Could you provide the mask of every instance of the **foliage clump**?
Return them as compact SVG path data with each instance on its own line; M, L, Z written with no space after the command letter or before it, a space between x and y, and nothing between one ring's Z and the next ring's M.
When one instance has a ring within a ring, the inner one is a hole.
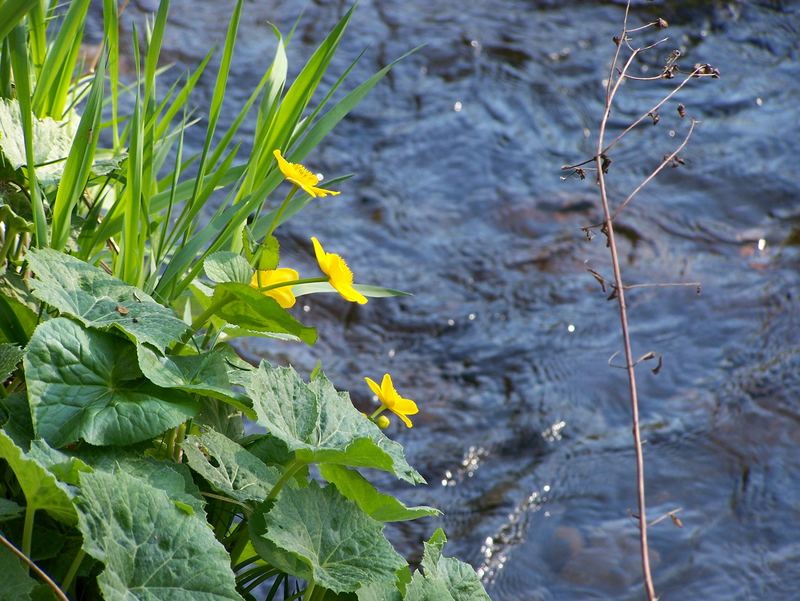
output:
M389 65L333 102L331 93L346 81L350 68L316 104L312 102L353 13L343 16L290 83L283 35L276 28L274 60L225 132L218 129L243 3L234 6L212 96L203 148L196 156L184 157L184 133L195 124L190 97L211 56L166 91L157 89L160 50L167 22L169 0L162 0L142 42L134 29L133 51L136 79L125 87L119 75L119 8L115 0L104 0L104 43L90 68L78 60L89 0L78 0L63 7L40 0L0 2L0 462L0 599L215 600L269 599L342 600L488 600L472 568L441 553L445 535L438 530L426 545L422 571L413 573L383 534L385 523L439 515L432 507L411 507L376 489L360 470L379 469L413 485L425 481L406 460L402 446L386 435L387 409L409 425L417 404L399 396L387 374L379 398L382 407L368 418L317 368L306 381L290 367L248 364L239 357L230 341L248 335L314 345L318 332L289 312L300 295L337 292L345 301L362 303L401 292L359 283L343 259L312 239L320 273L305 277L281 264L276 229L318 196L336 195L300 163L394 65ZM240 158L236 134L247 117L256 122L252 153ZM245 434L246 419L258 425L260 434ZM124 95L130 114L120 114ZM284 180L291 189L279 196Z

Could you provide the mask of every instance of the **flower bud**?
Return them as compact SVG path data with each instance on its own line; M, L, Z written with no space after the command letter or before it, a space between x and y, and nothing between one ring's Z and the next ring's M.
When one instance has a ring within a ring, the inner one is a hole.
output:
M389 418L385 415L379 415L375 421L379 428L383 430L387 429L391 423Z

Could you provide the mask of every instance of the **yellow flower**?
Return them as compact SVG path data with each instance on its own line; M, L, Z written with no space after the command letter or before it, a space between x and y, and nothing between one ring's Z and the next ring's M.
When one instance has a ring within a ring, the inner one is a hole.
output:
M280 268L273 270L261 270L254 273L249 285L257 289L285 282L293 281L298 279L299 275L296 270L288 268ZM290 308L297 302L291 286L282 286L269 290L263 291L263 294L276 300L282 308Z
M406 416L410 415L414 415L418 413L418 408L416 404L413 400L401 397L394 387L392 381L391 377L388 373L384 374L382 382L380 386L374 381L367 377L364 379L384 407L399 417L409 429L413 427L411 420Z
M301 164L293 163L288 162L282 155L279 149L275 149L273 153L278 163L278 167L286 179L301 188L312 197L324 197L328 195L337 195L341 192L315 187L319 181L316 175L312 173Z
M322 246L316 237L312 237L315 253L320 269L328 276L330 284L348 301L363 304L367 303L367 299L353 287L353 275L346 263L339 255L325 252Z

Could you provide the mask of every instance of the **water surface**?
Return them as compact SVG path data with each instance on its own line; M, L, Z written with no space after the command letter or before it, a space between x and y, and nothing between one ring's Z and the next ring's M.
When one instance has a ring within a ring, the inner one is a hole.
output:
M446 528L452 553L478 568L494 601L642 599L635 508L634 468L625 373L606 364L621 347L616 308L585 268L611 275L603 236L587 241L580 228L600 219L595 187L589 179L560 181L560 166L591 155L602 105L602 87L624 3L520 0L362 0L333 71L339 74L364 46L369 50L354 72L362 78L418 43L428 46L401 64L307 162L329 176L354 172L338 197L317 202L297 221L280 230L286 265L312 271L311 234L347 257L359 280L410 290L415 296L354 306L332 296L305 297L296 310L322 334L314 349L252 340L241 347L249 357L289 361L306 374L319 358L332 379L365 408L372 402L362 378L390 371L402 393L417 400L421 410L411 431L395 422L392 432L431 485L408 490L378 475L381 484L411 502L438 505L446 517L390 527L390 538L413 560L436 525ZM655 586L662 599L797 599L800 580L800 328L800 206L794 160L800 151L799 11L796 2L756 2L637 2L632 18L637 24L661 16L670 22L671 41L647 55L633 73L652 76L674 48L682 50L681 66L708 61L723 72L720 81L698 80L679 95L690 115L702 120L684 156L686 166L668 170L621 215L617 224L624 274L629 283L700 281L701 295L694 288L634 289L629 294L634 352L662 354L663 366L655 376L645 364L639 370L649 513L653 518L679 507L683 529L666 520L651 529ZM229 90L230 120L270 62L274 46L267 19L288 30L302 3L285 1L247 3ZM659 125L643 127L614 152L608 186L617 203L682 139L688 125L671 104L662 111ZM164 55L180 65L195 65L213 42L222 45L230 2L175 0ZM319 0L310 3L288 52L296 67L347 7L346 1ZM669 82L626 83L610 125L618 130L668 90ZM214 84L211 72L202 81L201 100L207 102ZM131 3L129 17L148 12L152 2ZM198 148L205 133L199 127L191 141Z

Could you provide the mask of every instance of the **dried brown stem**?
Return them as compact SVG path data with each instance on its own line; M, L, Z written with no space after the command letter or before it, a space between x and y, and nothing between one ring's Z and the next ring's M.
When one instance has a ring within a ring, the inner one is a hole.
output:
M656 169L637 186L615 210L612 219L615 219L628 203L668 165L674 160L687 144L693 132L695 126L697 122L692 120L687 134L681 144L670 154L665 157Z
M606 92L604 115L601 121L595 159L597 166L597 179L604 216L605 227L614 275L627 371L632 419L632 430L636 458L637 490L639 517L639 532L641 559L645 590L648 601L656 601L656 596L650 568L645 501L644 463L639 422L638 394L634 366L634 362L630 338L624 284L622 278L603 166L604 156L604 137L614 98L628 68L637 54L637 50L633 51L612 87L611 82L619 59L620 47L618 42L612 65ZM630 6L630 0L626 4L623 28L620 40L625 40L627 35L627 23Z
M4 536L0 533L0 543L2 544L10 551L29 566L37 575L42 580L49 586L60 601L69 601L68 597L54 581L42 570L26 555L15 546Z

